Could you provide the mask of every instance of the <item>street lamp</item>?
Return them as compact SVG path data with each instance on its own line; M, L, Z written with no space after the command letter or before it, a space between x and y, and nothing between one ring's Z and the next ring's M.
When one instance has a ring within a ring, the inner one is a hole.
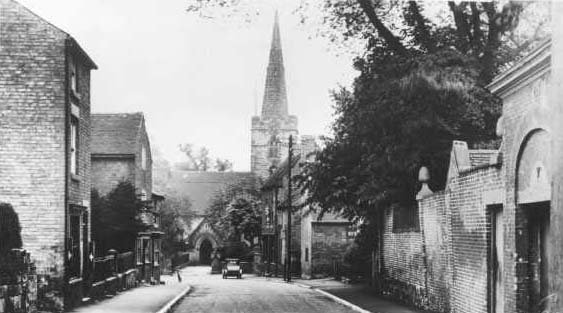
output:
M287 209L287 215L286 242L286 265L287 269L286 273L286 281L291 283L291 229L292 207L292 165L293 143L293 136L291 135L289 136L288 155L288 187L287 200L288 204Z

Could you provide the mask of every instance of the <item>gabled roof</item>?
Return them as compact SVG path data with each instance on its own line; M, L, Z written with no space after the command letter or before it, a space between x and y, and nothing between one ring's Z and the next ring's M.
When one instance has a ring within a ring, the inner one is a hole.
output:
M144 123L144 118L142 113L136 113L95 114L91 114L92 128L91 155L134 155L137 150L137 140Z
M11 5L17 8L19 13L26 13L34 19L44 25L56 32L58 38L66 40L66 46L72 50L84 63L87 66L91 69L99 69L95 63L91 58L71 35L60 28L56 26L42 17L25 6L17 1L13 0L0 0L0 6L6 4Z
M211 205L216 195L230 186L238 183L249 184L254 184L258 182L256 175L250 172L206 172L181 170L175 169L171 173L167 188L172 191L183 196L187 196L190 200L192 205L191 209L197 214L205 214L206 209Z

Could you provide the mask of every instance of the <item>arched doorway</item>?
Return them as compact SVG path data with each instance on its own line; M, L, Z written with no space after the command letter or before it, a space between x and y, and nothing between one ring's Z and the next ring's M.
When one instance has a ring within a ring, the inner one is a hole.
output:
M213 248L212 244L208 239L204 239L200 245L199 252L199 256L200 264L208 265L211 264L211 254L213 250Z

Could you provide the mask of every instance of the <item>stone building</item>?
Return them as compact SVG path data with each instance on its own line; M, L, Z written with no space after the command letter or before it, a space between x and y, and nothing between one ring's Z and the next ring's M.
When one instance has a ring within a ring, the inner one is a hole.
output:
M207 211L211 206L218 196L237 186L244 188L258 188L259 181L253 173L247 172L209 172L191 171L175 169L171 172L167 187L175 193L190 199L191 206L189 210L189 214L193 215L186 230L184 239L188 247L189 261L192 264L210 264L212 252L216 249L223 247L227 239L222 233L218 232L215 228L206 218Z
M251 172L264 179L269 175L271 166L277 165L287 157L287 147L290 134L297 142L298 128L298 122L297 117L288 113L288 106L284 67L278 16L276 12L266 77L264 94L261 115L252 117L251 136Z
M0 0L0 178L0 201L11 203L19 216L22 230L23 247L29 252L43 283L40 284L41 293L49 296L52 306L70 308L81 301L83 288L88 278L90 231L90 198L91 176L90 153L90 71L98 67L72 36L56 27L13 0Z
M563 141L560 130L563 112L560 108L558 94L563 77L561 58L563 47L562 40L554 36L552 40L544 43L492 81L488 88L503 100L502 116L498 123L497 134L502 137L502 143L498 150L470 150L464 142L453 142L446 190L432 193L425 185L418 196L418 207L414 215L418 228L402 232L394 231L397 215L392 211L386 212L380 263L387 291L417 306L440 312L470 313L507 312L559 312L563 307L563 268L560 263L563 258L561 200L560 186L563 175L558 159L563 149ZM425 184L428 179L425 171L421 171L421 179Z
M92 114L92 145L91 152L92 174L92 187L98 191L101 196L105 196L121 182L126 181L133 184L140 200L144 201L145 207L139 214L139 218L148 229L139 233L135 246L131 246L131 251L135 251L136 261L140 274L140 279L149 282L158 282L160 277L161 233L159 226L158 202L163 201L163 197L152 193L152 157L149 140L146 129L143 113L116 113L114 114ZM103 255L106 251L100 251L97 253Z

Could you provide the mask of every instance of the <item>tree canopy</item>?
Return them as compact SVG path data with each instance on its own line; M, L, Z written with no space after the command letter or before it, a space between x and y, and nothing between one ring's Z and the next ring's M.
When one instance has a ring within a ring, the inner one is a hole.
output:
M232 184L228 186L216 194L213 198L211 204L206 213L209 222L214 225L216 229L225 240L238 240L243 236L247 241L251 241L254 237L260 234L262 210L260 203L258 184L258 178L251 177Z
M111 191L104 197L100 196L97 190L93 189L91 194L92 216L92 237L96 244L96 253L103 256L110 249L114 249L120 252L132 251L135 246L135 241L138 232L146 228L138 218L138 214L144 207L143 203L139 200L134 187L129 181L122 181Z

